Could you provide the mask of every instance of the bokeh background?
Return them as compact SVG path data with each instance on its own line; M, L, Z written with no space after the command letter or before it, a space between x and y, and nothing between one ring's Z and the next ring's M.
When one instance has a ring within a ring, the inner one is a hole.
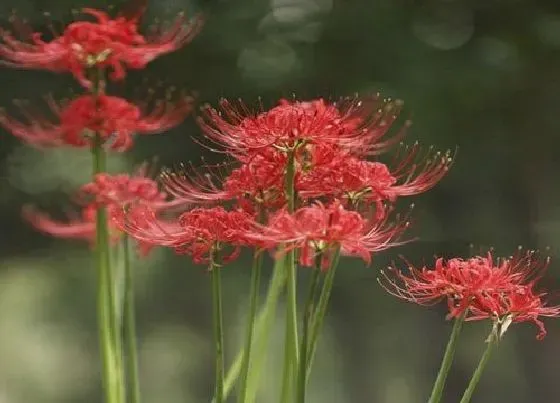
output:
M406 101L404 115L414 122L407 139L443 149L458 147L456 162L449 174L434 190L415 199L415 243L378 255L370 268L354 260L342 260L309 396L309 403L425 403L450 331L443 308L419 308L387 296L376 283L378 271L403 254L417 264L433 262L433 255L468 256L471 244L479 251L493 246L499 255L509 255L520 245L548 250L553 258L548 287L559 289L560 265L560 157L560 6L556 1L508 0L209 0L193 3L186 0L150 0L146 22L171 20L178 11L205 12L208 24L190 46L151 64L145 72L130 72L128 85L110 88L131 97L152 85L171 85L199 92L199 101L214 103L222 96L273 105L278 98L295 95L302 99L378 92ZM0 131L0 403L100 402L94 286L95 278L87 244L50 239L37 233L20 219L21 206L30 202L55 213L70 209L68 194L89 179L90 154L71 150L34 150ZM206 272L166 250L161 250L136 264L142 389L147 403L208 402L212 387L210 280ZM535 340L536 331L530 324L511 327L484 375L474 400L483 403L548 403L560 400L560 321L549 320L549 335L542 343ZM110 157L111 172L130 170L134 165L157 156L162 167L187 161L197 164L206 152L191 139L201 134L191 116L183 125L164 135L139 138L133 152ZM0 74L0 105L10 108L13 99L28 99L41 106L44 93L62 98L79 89L68 76L1 69ZM63 0L3 0L0 4L0 18L5 25L13 9L41 32L71 20L70 10L85 6L106 7L110 3ZM246 256L224 271L228 358L232 358L240 343L248 290L250 258ZM489 323L466 325L445 395L445 402L456 403L482 352ZM275 402L281 362L281 330L273 341L258 403ZM204 155L209 160L219 160L220 156Z

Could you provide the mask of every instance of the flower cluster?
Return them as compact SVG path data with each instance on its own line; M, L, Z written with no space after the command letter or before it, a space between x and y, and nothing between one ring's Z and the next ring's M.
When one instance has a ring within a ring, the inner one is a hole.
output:
M333 252L333 247L340 246L342 254L353 256L358 256L368 263L371 261L371 253L383 250L396 245L394 241L406 228L409 222L405 221L386 222L386 217L375 219L368 219L358 212L346 210L340 201L336 200L327 206L319 202L299 209L291 214L284 208L272 215L267 226L263 227L258 236L262 240L271 242L275 244L279 242L285 243L301 250L300 263L305 266L314 266L314 256L319 253L322 258L321 268L326 269L329 265L329 258Z
M397 200L429 191L445 176L453 162L453 153L402 145L390 161L379 158L403 140L409 121L394 131L403 103L379 97L349 97L333 102L321 98L309 100L283 99L267 110L261 103L255 111L241 101L221 100L218 107L204 106L197 120L205 136L198 142L209 150L227 156L227 163L162 172L160 184L153 179L144 165L132 175L105 173L105 151L127 152L133 145L135 134L157 134L178 125L193 109L193 98L183 93L176 97L169 91L163 100L137 103L106 93L107 80L123 81L128 69L143 69L155 58L174 51L191 41L201 28L202 17L187 21L182 14L167 29L157 28L145 36L139 29L145 3L132 0L133 8L113 17L99 10L83 9L86 19L73 22L49 41L25 28L13 17L13 31L0 29L0 63L12 67L73 74L85 93L65 102L47 98L47 114L19 102L19 117L0 109L0 125L25 142L38 147L66 146L91 149L94 169L92 181L82 186L74 197L80 212L61 222L31 206L24 209L24 217L39 230L55 237L85 239L97 248L98 304L106 400L120 403L124 390L139 390L135 376L133 302L130 263L125 252L125 295L122 321L118 319L110 247L126 235L136 240L140 254L145 255L155 246L165 246L190 257L194 263L208 265L212 279L216 366L216 403L224 403L223 336L220 267L238 257L245 246L255 249L247 333L239 394L243 402L247 389L250 365L263 250L285 257L274 273L262 320L266 324L283 286L287 293L285 364L282 396L288 396L290 388L297 391L298 401L304 401L307 380L340 255L357 257L370 264L375 253L407 242L401 237L410 225L409 216L394 214ZM424 306L446 300L450 318L458 318L430 401L439 402L452 358L456 337L464 321L492 320L491 344L500 338L513 322L533 322L538 328L538 340L547 335L541 317L560 317L560 306L548 305L546 293L536 288L549 263L531 251L495 261L492 254L464 259L438 259L433 268L408 266L408 272L392 268L382 273L380 284L392 295ZM310 291L303 314L303 337L298 339L296 261L300 266L313 268ZM123 334L131 335L125 357L117 357ZM128 359L131 366L122 367L120 358ZM486 352L473 382L488 357Z
M106 13L99 10L87 8L82 11L84 15L94 17L96 21L76 21L68 25L62 34L49 41L43 40L40 33L25 35L14 16L14 27L24 37L19 39L15 34L7 30L0 31L0 37L3 42L0 46L0 56L4 61L4 65L19 68L47 70L60 73L67 72L73 74L80 83L87 88L91 88L95 83L87 74L94 69L113 69L109 77L114 80L121 80L125 77L126 69L143 69L147 64L163 54L173 52L191 41L200 30L203 22L202 17L196 17L192 22L185 24L185 17L181 14L168 29L155 30L151 35L143 36L138 29L143 10L139 9L134 11L130 17L122 14L113 19Z
M54 121L21 105L22 114L26 119L25 123L8 115L4 112L0 112L0 124L14 135L32 145L42 147L55 147L65 145L73 147L93 147L96 135L109 148L118 151L125 151L131 148L133 144L133 134L150 134L163 132L179 124L192 109L193 97L182 95L176 104L165 100L157 101L152 109L146 111L122 98L103 94L97 95L89 94L80 96L63 105L49 98L48 105L54 117Z
M138 6L130 15L121 14L114 18L99 10L84 9L83 14L95 17L96 21L76 21L68 25L62 34L49 41L44 41L40 33L24 34L29 30L21 28L21 23L13 17L13 26L26 38L18 39L9 31L0 29L0 58L3 64L13 67L46 70L72 73L89 92L63 104L49 98L47 103L50 110L51 117L20 104L23 120L12 117L2 110L0 114L0 124L17 137L35 146L52 146L93 147L99 142L116 151L126 151L132 146L134 134L150 134L163 132L177 125L192 111L193 98L182 94L174 104L170 98L155 102L152 108L147 109L131 103L125 99L105 94L105 70L112 69L110 79L119 80L125 78L125 67L140 69L158 56L174 51L189 42L201 28L202 18L197 16L190 24L185 24L184 16L180 15L169 29L145 36L138 31L140 20L144 10Z
M535 290L537 283L548 266L549 260L539 258L534 251L520 252L516 256L495 261L491 253L482 257L478 256L467 259L456 258L447 260L441 258L437 259L433 268L424 267L419 269L409 265L407 273L391 268L389 272L384 272L380 282L389 293L408 301L424 305L432 304L443 300L447 302L450 317L464 317L466 321L490 319L501 326L500 335L505 332L510 323L531 321L539 327L537 338L541 339L547 334L540 317L560 317L560 306L547 306L546 293Z
M140 69L158 56L171 52L188 43L200 29L203 18L197 17L187 25L183 15L179 16L168 30L159 29L146 36L139 33L139 25L144 9L136 3L132 12L119 14L115 19L100 10L84 9L83 14L96 19L75 21L67 26L61 34L48 41L43 40L40 33L26 34L29 30L16 18L12 18L14 33L0 29L0 59L3 64L13 67L72 73L87 92L70 100L59 102L47 97L48 115L21 102L17 103L20 108L20 117L11 116L4 110L0 111L0 125L17 137L31 145L39 147L69 146L76 148L90 148L96 157L108 149L121 152L131 149L135 134L153 134L165 131L179 124L192 110L194 98L183 93L176 97L170 90L163 99L146 101L136 104L122 98L105 94L105 71L111 70L109 77L115 81L125 78L125 68ZM100 165L91 183L82 186L76 198L82 214L65 222L58 221L32 207L24 208L24 217L43 232L59 237L94 240L99 209L106 208L109 218L117 216L127 204L142 202L157 210L175 205L166 201L167 195L159 190L155 181L148 176L145 166L132 175L108 175ZM111 218L109 224L110 236L113 240L118 239L120 231ZM141 242L142 250L147 251L147 242Z
M114 218L122 216L127 205L139 203L149 206L155 211L173 208L177 204L172 201L168 201L168 196L159 190L156 182L147 176L147 170L144 165L132 175L125 174L111 175L104 173L99 174L94 177L93 181L82 186L75 196L75 203L81 210L80 214L69 215L67 219L63 221L56 220L49 215L36 209L32 206L25 206L24 211L24 218L40 231L55 237L73 239L83 239L95 243L96 225L96 217L99 208L105 208L109 217L109 231L111 239L114 243L119 240L122 234L119 227L114 223ZM151 243L141 239L139 243L139 250L142 255L146 255L151 248Z
M190 255L195 263L199 264L212 262L215 267L216 262L227 263L238 257L242 246L253 244L247 236L251 231L253 225L252 216L242 211L226 211L223 207L203 208L195 208L182 213L177 220L163 220L156 216L156 210L145 204L140 203L126 212L113 216L113 222L139 241L173 248L179 254ZM224 253L225 248L232 248L231 252Z
M300 264L312 267L318 256L322 259L321 267L326 268L334 251L339 250L344 255L357 256L370 263L372 253L400 244L399 238L408 226L408 219L391 215L392 205L399 197L420 193L431 188L445 175L452 161L450 154L434 152L422 155L417 144L399 159L394 170L381 162L369 160L402 138L402 131L388 138L388 132L400 109L401 103L376 97L367 99L351 98L332 103L319 99L310 101L282 100L273 108L252 113L243 103L220 102L221 111L206 106L199 121L205 135L205 142L212 150L226 154L231 160L228 165L185 168L178 172L164 172L162 179L165 192L186 204L198 205L197 214L205 208L208 215L225 213L214 206L221 204L229 206L229 214L242 213L251 219L241 242L236 238L235 247L242 244L273 249L281 244L299 253ZM186 225L182 215L176 223L177 233L166 231L170 228L168 219L161 219L144 206L136 206L117 224L132 236L175 248L195 242L183 234L193 232L193 223ZM201 228L219 228L200 221ZM233 231L239 231L238 221L234 220ZM223 223L231 222L224 218Z

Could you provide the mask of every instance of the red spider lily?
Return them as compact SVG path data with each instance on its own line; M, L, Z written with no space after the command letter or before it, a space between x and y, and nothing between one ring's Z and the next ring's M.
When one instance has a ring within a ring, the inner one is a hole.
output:
M284 175L285 161L272 161L259 154L254 156L251 160L232 171L230 175L224 180L224 189L235 196L238 200L246 200L259 205L267 209L272 209L282 207L286 202L286 198L284 190Z
M81 187L77 195L77 202L83 205L94 205L97 207L107 207L113 205L119 208L124 207L130 204L139 202L149 205L154 208L163 209L167 210L172 207L181 206L185 204L182 200L167 200L169 195L165 192L160 190L157 182L149 177L148 164L143 164L135 171L133 175L125 174L120 174L112 175L105 173L96 174L93 181Z
M55 122L38 112L22 107L22 112L27 121L21 121L9 116L4 112L0 113L0 124L17 137L35 146L51 147L65 145L76 147L82 147L91 146L95 134L99 135L108 145L112 150L123 151L128 149L133 145L133 134L152 134L161 132L179 124L192 109L193 98L189 96L182 96L176 104L166 101L158 101L152 109L143 113L141 108L119 97L103 95L82 95L63 106L51 99L47 100L51 111L59 122Z
M298 182L297 189L302 197L314 197L328 195L335 197L345 197L351 200L382 201L380 200L395 201L397 197L414 195L427 191L436 185L448 171L453 161L449 153L427 153L421 157L418 145L414 145L398 164L393 173L385 164L365 160L343 153L334 154L331 160L326 163L317 165L302 176Z
M399 109L398 104L389 101L379 110L379 102L363 102L357 97L330 104L321 99L309 101L295 101L281 100L279 105L267 111L251 112L247 106L240 101L236 104L223 99L220 104L222 112L208 106L203 109L203 114L199 121L208 139L212 142L224 148L226 153L240 159L269 147L274 147L283 151L294 150L307 144L332 144L362 155L380 152L396 141L399 137L383 142L381 140L395 119Z
M485 257L476 256L467 260L456 258L445 261L441 258L436 260L435 268L431 269L426 267L419 269L409 266L407 274L393 268L388 272L382 272L380 283L389 293L402 299L422 305L430 305L446 299L449 310L449 317L459 317L465 314L465 320L480 320L489 318L501 322L509 321L516 322L533 321L539 328L538 338L542 338L546 334L542 322L538 320L538 316L560 316L560 306L548 307L545 302L546 293L535 293L534 288L548 266L549 259L539 260L532 251L506 259L500 259L495 263L490 253ZM503 326L501 334L506 330Z
M174 201L166 201L167 195L159 190L156 182L146 176L146 170L144 166L133 175L119 174L121 175L98 174L91 183L84 185L78 193L76 200L83 210L80 217L71 217L66 221L58 221L30 206L24 207L24 218L40 231L53 236L63 238L84 239L94 243L96 230L96 216L98 207L107 207L108 217L118 216L126 204L141 202L155 209L163 209L174 206L178 203ZM113 241L117 241L120 236L119 228L109 219L110 234ZM150 249L150 244L146 242L139 243L142 254L146 254Z
M279 207L285 203L284 190L284 168L285 162L271 161L260 154L256 154L250 161L232 170L229 174L224 172L230 168L225 165L211 166L206 165L202 169L184 168L176 172L163 172L162 181L166 192L188 203L198 204L234 200L241 202L245 201L268 208Z
M305 266L312 266L316 255L321 252L324 257L322 267L328 267L328 259L334 248L340 247L342 255L357 256L363 259L368 265L371 261L371 253L381 251L402 244L396 240L408 228L408 222L399 220L389 224L387 215L379 215L369 220L365 218L357 212L346 210L338 200L327 206L318 202L310 206L299 209L292 214L283 209L271 217L267 226L263 226L254 238L273 245L284 243L300 250L300 263Z
M395 201L397 193L395 189L397 180L391 173L386 165L382 163L362 160L352 156L344 155L330 161L330 163L319 166L302 175L297 184L298 193L303 197L315 197L327 195L337 197L342 196L352 200L382 201L386 200Z
M4 43L0 45L0 57L5 65L16 68L43 69L55 72L71 72L81 84L88 88L92 86L92 82L87 76L87 71L92 68L103 69L112 68L111 79L120 81L125 75L125 68L142 69L150 62L161 55L172 52L190 42L201 29L203 22L202 17L195 17L193 21L185 25L185 17L181 14L169 28L145 37L137 31L141 10L130 17L121 15L113 19L103 11L87 8L82 13L94 17L97 21L77 21L68 25L62 34L49 41L43 41L41 33L34 33L20 41L8 31L0 31L0 36ZM16 29L18 24L13 24Z
M232 251L226 255L220 255L220 262L227 263L238 257L242 246L255 244L245 236L251 230L253 223L252 216L242 211L227 211L221 207L207 208L196 208L181 214L177 220L164 220L158 217L155 210L146 205L139 204L131 207L129 211L112 216L116 225L131 236L139 241L173 248L177 253L190 255L194 262L198 264L210 262L213 254L222 251L226 247L233 247Z
M524 285L512 286L509 290L485 295L485 298L477 300L469 308L469 316L465 320L476 320L491 319L500 324L500 337L504 334L510 323L532 322L538 327L537 339L542 340L547 334L544 324L539 318L542 317L560 317L560 306L548 306L546 299L548 294L544 292L536 293L532 284L530 285Z

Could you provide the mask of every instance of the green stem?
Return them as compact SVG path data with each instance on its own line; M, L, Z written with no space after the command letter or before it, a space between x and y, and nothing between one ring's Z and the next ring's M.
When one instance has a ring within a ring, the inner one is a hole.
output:
M124 335L126 342L126 369L127 381L129 388L129 403L140 403L140 391L138 371L137 337L135 311L134 285L130 257L130 242L128 236L125 235L123 239L124 268L125 272L124 319L123 317L124 326Z
M497 346L498 338L495 331L493 330L487 342L487 346L472 377L467 388L464 393L460 403L469 403L471 399L476 387L480 380L482 374L496 346Z
M103 383L106 403L119 403L121 399L121 390L117 353L115 342L116 331L113 318L114 314L112 294L113 286L109 264L109 253L107 219L105 208L98 208L96 215L96 228L95 261L98 279L97 288L97 308L101 355ZM106 171L106 161L105 154L98 136L96 136L92 149L93 165L93 173L95 174Z
M248 375L247 383L246 402L253 403L256 397L258 390L258 381L259 377L262 373L261 369L264 363L266 357L267 345L272 327L276 318L276 313L278 300L285 286L285 281L284 258L280 258L275 261L272 276L269 283L265 301L256 319L250 358L251 366L251 370ZM226 375L224 382L224 399L227 399L233 388L240 374L245 354L245 350L241 348L238 352ZM216 403L215 397L211 403Z
M237 402L240 403L244 403L247 395L247 380L250 366L251 348L252 347L256 313L257 313L258 298L262 265L263 259L262 251L255 250L251 278L250 294L249 313L247 324L244 350L240 384Z
M287 252L286 259L287 297L286 308L286 329L284 349L284 364L281 399L281 403L290 403L293 399L292 393L299 360L298 341L297 318L297 290L295 264L295 250L291 249ZM289 151L286 170L285 189L288 211L293 214L295 208L295 198L296 200L294 181L295 183L295 151Z
M310 374L315 354L320 333L326 313L329 301L340 256L340 247L337 247L334 252L324 280L323 285L317 306L311 318L311 324L310 339L308 351L306 378L308 379Z
M307 372L307 354L309 347L309 326L311 317L313 313L314 304L319 287L319 279L321 271L321 266L322 254L317 254L315 269L312 273L308 295L304 306L303 321L303 331L300 349L300 363L298 371L297 398L297 403L304 403L306 398Z
M439 403L442 397L446 381L447 376L451 367L453 360L457 342L464 320L464 314L460 317L455 319L451 334L448 342L440 368L429 399L429 403Z
M223 329L222 299L221 282L221 269L216 263L212 255L209 267L209 271L211 272L212 282L213 312L213 321L215 344L215 403L224 403L223 379L224 375Z
M272 274L263 308L256 322L256 328L254 340L254 345L251 350L251 370L248 376L246 403L254 403L259 387L259 378L263 372L262 368L266 360L268 348L267 349L270 333L276 320L277 305L286 283L286 272L285 268L286 260L286 255L277 259L274 265Z
M227 399L237 380L241 372L245 355L245 350L241 349L236 356L225 377L223 387L223 391L224 399ZM256 321L257 325L256 327L258 328L259 320L262 316L258 316ZM216 403L215 396L211 403Z

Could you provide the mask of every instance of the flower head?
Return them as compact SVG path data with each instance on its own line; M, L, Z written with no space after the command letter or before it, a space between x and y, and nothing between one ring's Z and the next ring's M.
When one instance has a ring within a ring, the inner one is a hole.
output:
M213 259L213 253L220 253L219 257L221 262L228 262L235 259L239 254L241 246L248 245L254 243L245 236L252 227L252 216L242 211L226 211L223 207L203 208L196 208L181 214L177 220L165 220L158 217L155 210L146 205L140 204L131 207L129 211L114 216L113 220L117 226L139 241L173 248L177 253L190 255L195 263L207 263ZM227 248L232 248L231 252L225 255L220 252Z
M346 155L341 155L326 164L318 166L301 176L297 186L298 192L304 197L314 197L328 195L335 197L342 197L352 200L383 201L394 201L396 197L395 187L397 180L391 173L386 164L369 161Z
M182 96L175 105L169 101L158 101L151 110L142 111L140 107L129 102L122 98L104 95L83 95L76 98L65 105L60 105L52 99L48 99L48 104L55 119L48 118L38 112L30 110L22 106L22 113L26 119L21 120L11 117L4 112L0 113L0 125L17 137L35 146L51 147L65 145L76 147L82 147L91 146L95 134L99 135L103 141L113 150L122 151L129 149L133 143L133 134L150 134L162 132L180 123L191 110L193 101L192 97Z
M76 196L76 200L81 209L81 215L69 215L68 220L62 221L51 218L48 214L41 212L30 206L24 208L24 218L40 231L58 238L82 239L95 242L97 209L101 207L105 207L110 218L120 213L127 204L140 202L155 209L164 209L175 206L175 201L166 202L167 195L159 190L156 182L148 177L145 167L141 167L134 175L121 174L117 175L111 175L104 173L96 175L93 181L83 186ZM121 234L119 228L109 219L109 227L111 238L115 241L119 239ZM143 255L150 250L150 243L144 242L138 244Z
M204 21L199 16L185 26L185 17L181 14L168 29L145 36L138 32L138 25L143 9L129 16L120 15L113 19L103 11L87 8L82 12L95 18L95 21L77 21L68 25L62 34L49 41L43 41L41 33L34 33L23 39L18 39L9 31L0 31L0 38L4 41L0 46L0 57L6 65L17 68L36 69L43 69L55 72L71 72L85 87L91 87L92 82L87 76L87 71L92 68L104 69L111 68L111 78L116 81L124 78L126 68L140 69L159 56L176 50L191 41L200 30ZM14 23L16 29L18 24Z
M534 252L530 251L524 254L520 253L508 259L499 259L495 262L490 252L486 257L479 256L468 259L455 258L447 260L437 259L434 268L424 267L420 269L409 266L407 273L391 268L389 272L383 272L380 283L389 293L405 300L423 305L433 304L443 300L447 301L450 317L459 317L464 315L465 320L480 320L490 318L497 323L533 321L539 328L538 338L544 337L545 333L543 324L538 318L542 316L560 316L560 306L547 306L545 299L547 293L535 291L536 284L548 266L548 259L542 260L537 257ZM506 329L502 328L502 334Z
M280 207L285 204L285 200L283 186L285 162L265 158L262 154L257 154L247 162L233 169L228 164L218 165L206 165L201 168L185 167L177 171L167 171L162 174L162 180L165 190L171 195L188 203L199 204L230 201L234 200L248 208L252 205L260 205L266 208L273 208Z
M331 159L321 164L316 164L301 176L297 186L298 190L303 197L314 197L328 195L332 197L342 197L352 201L395 201L398 197L419 194L432 188L444 177L453 161L450 153L433 152L421 153L418 145L414 144L400 159L396 158L397 162L392 170L386 164L375 161L370 161L345 153L332 153Z
M396 241L409 224L405 221L389 222L386 214L379 214L375 217L368 219L356 211L346 210L340 202L336 201L326 206L318 202L308 207L304 207L297 210L292 214L283 209L272 216L269 221L254 237L273 245L284 243L300 250L300 261L302 265L313 266L314 258L317 254L323 254L324 258L323 267L328 266L329 255L339 246L343 255L357 256L363 259L366 263L370 263L372 253L384 250L403 243Z
M240 159L269 147L273 147L280 150L294 150L309 144L333 144L346 150L364 155L384 149L395 141L381 141L398 114L399 107L391 101L385 101L380 109L379 102L371 104L356 98L352 98L336 103L328 103L322 99L307 101L295 101L281 100L279 105L267 111L253 113L241 101L237 104L223 99L220 104L221 112L208 106L204 109L200 123L208 139L224 148L226 153Z

